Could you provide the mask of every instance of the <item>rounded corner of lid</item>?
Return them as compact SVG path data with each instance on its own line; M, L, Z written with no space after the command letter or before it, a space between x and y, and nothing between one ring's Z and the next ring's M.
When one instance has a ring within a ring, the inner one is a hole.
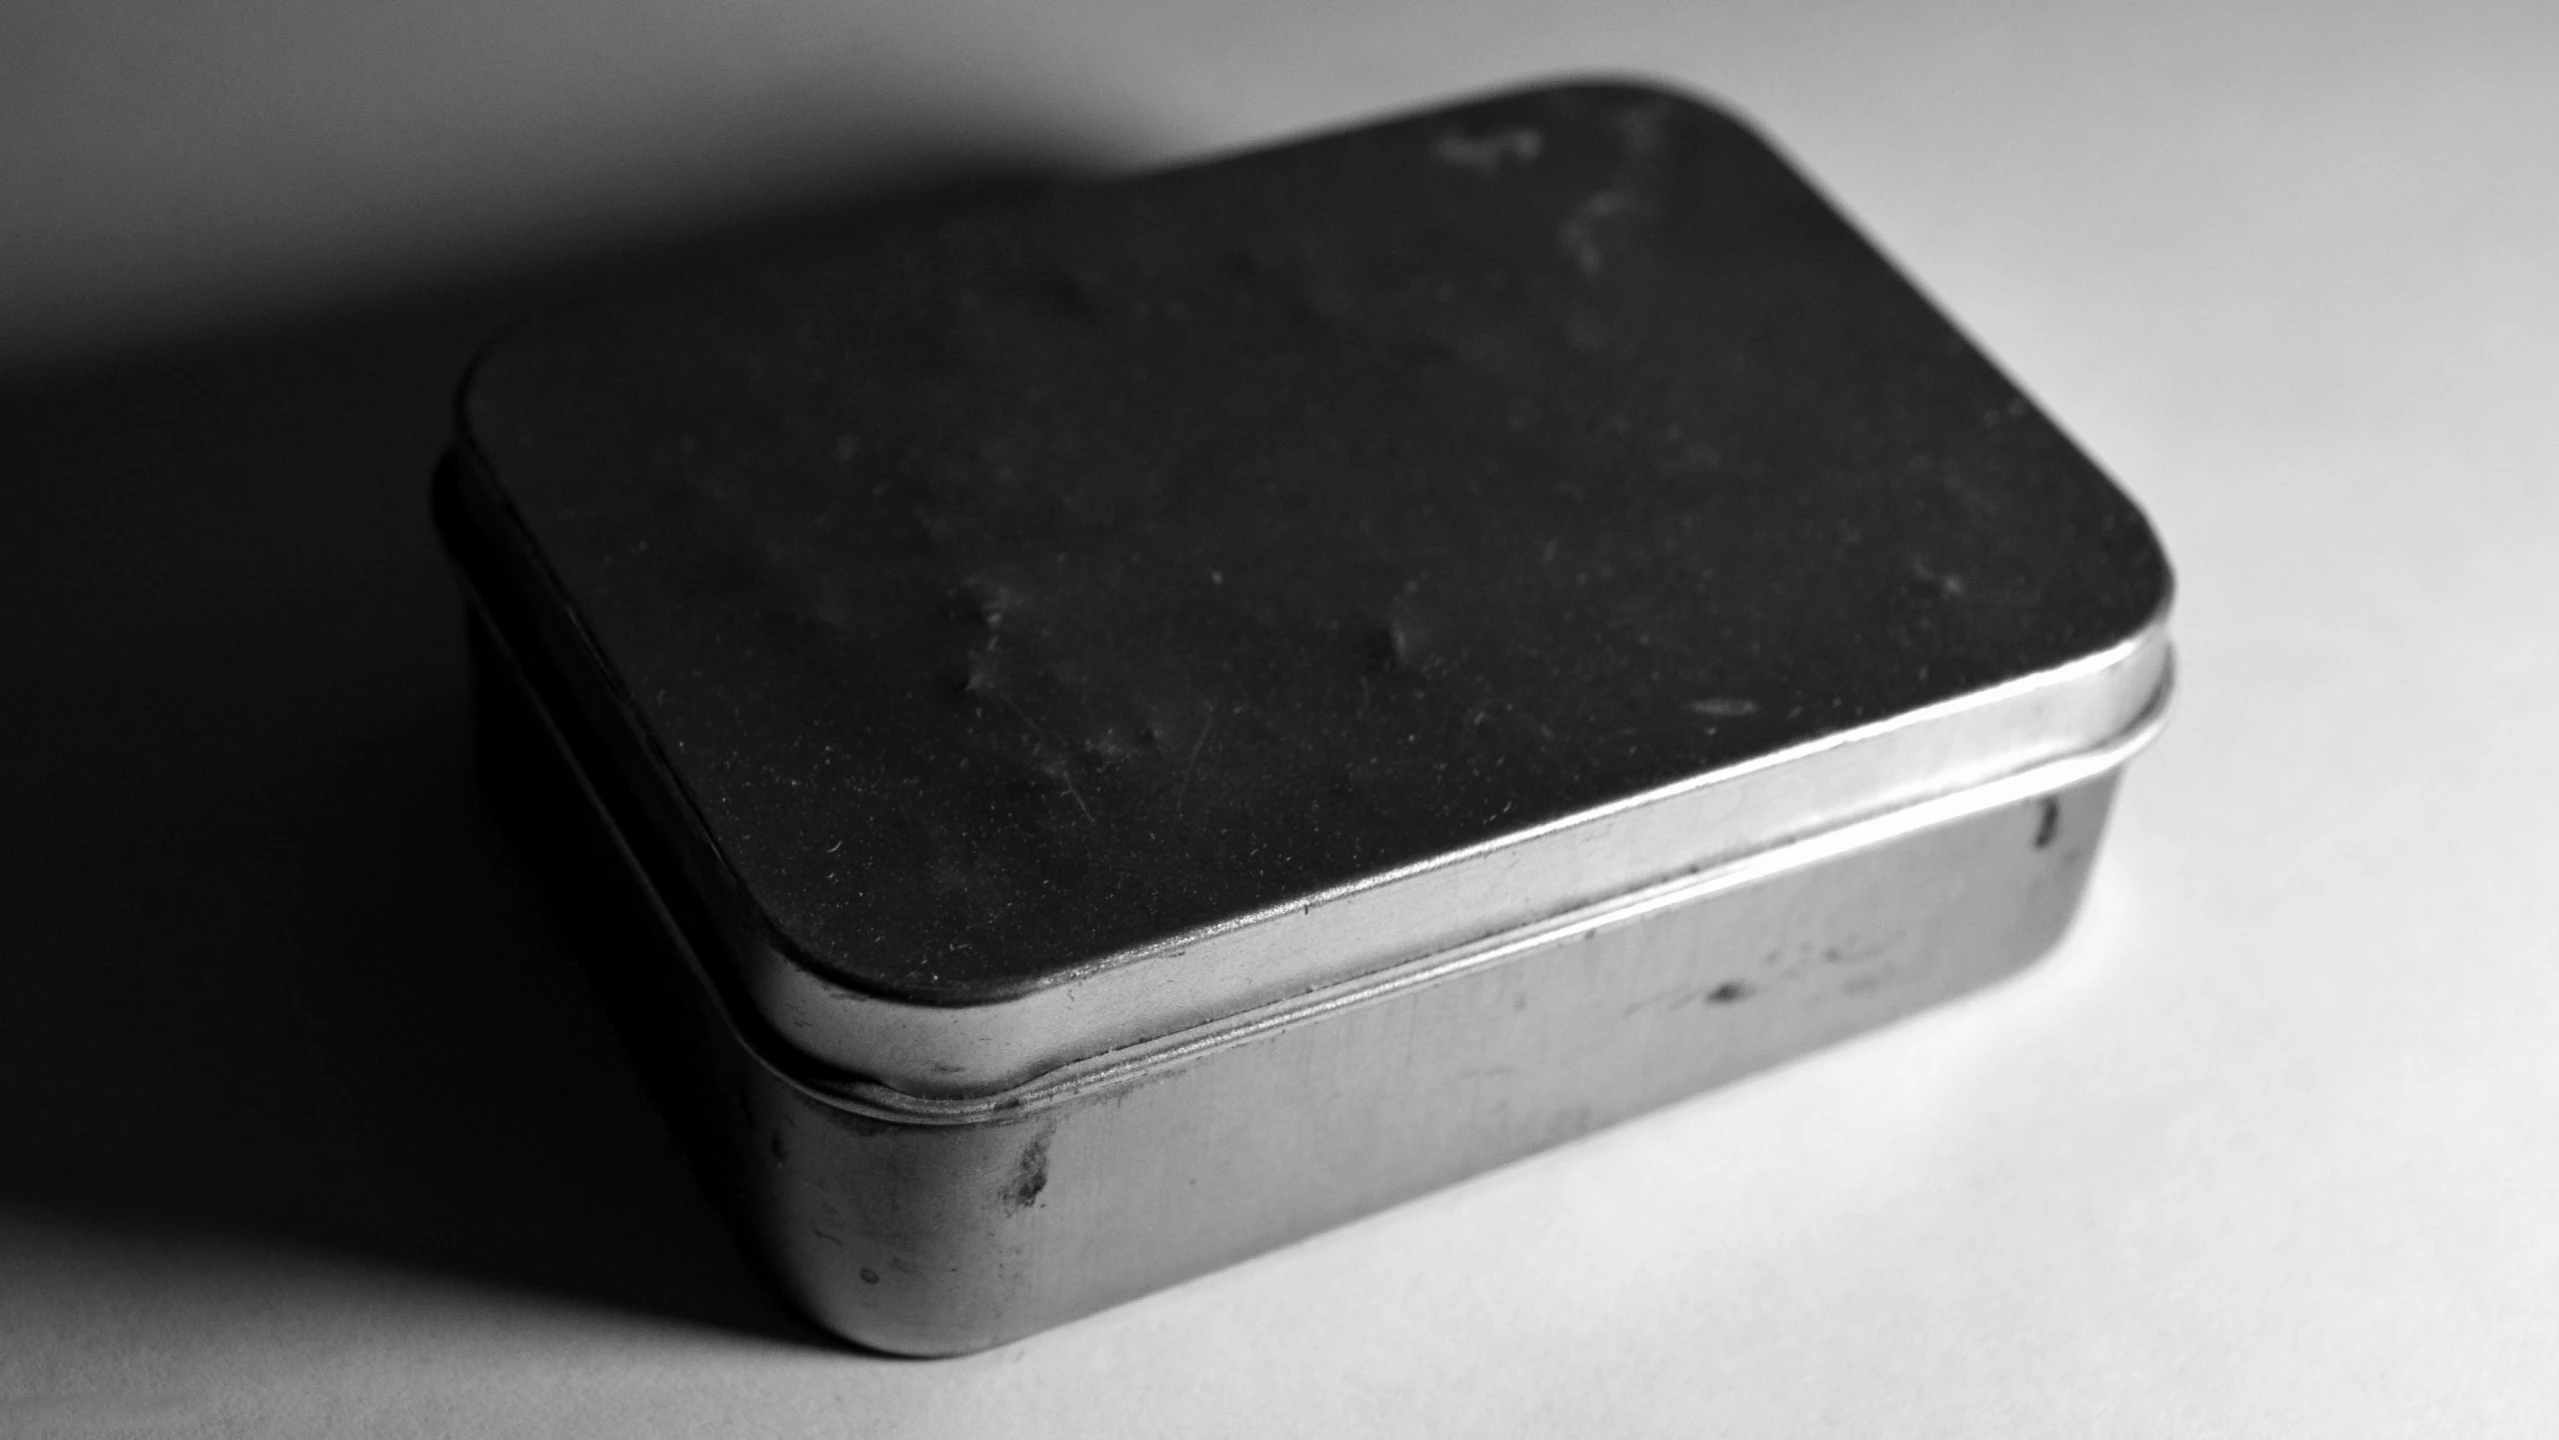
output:
M1456 118L1471 110L1526 105L1585 112L1615 110L1640 133L1659 123L1661 112L1668 110L1684 118L1737 132L1772 152L1777 147L1755 119L1722 94L1703 91L1669 74L1632 67L1601 67L1562 73L1424 114L1420 119Z
M453 388L449 407L454 446L469 446L493 479L499 473L486 448L503 415L498 411L527 380L526 371L541 359L546 337L561 329L566 321L592 308L592 302L571 301L554 302L515 316L487 335L470 353Z
M451 405L455 446L477 446L477 420L503 367L510 362L526 331L536 317L517 317L484 338L469 354L453 387Z
M1605 103L1671 104L1723 115L1726 107L1670 76L1631 68L1601 68L1567 73L1550 78L1520 93Z
M785 971L795 977L794 987L808 996L823 994L842 1004L878 1004L920 1011L963 1011L1004 1004L1041 987L1040 977L987 980L904 977L895 969L828 954L780 923L760 898L750 893L741 896L745 917L758 939L756 962L762 969Z

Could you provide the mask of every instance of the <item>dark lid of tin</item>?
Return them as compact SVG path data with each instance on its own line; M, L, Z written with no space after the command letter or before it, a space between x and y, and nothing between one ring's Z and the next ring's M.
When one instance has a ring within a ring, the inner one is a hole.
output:
M1642 87L1591 84L1523 93L1177 171L886 228L830 251L567 311L510 335L469 381L462 436L495 538L533 558L530 603L568 615L585 651L543 663L592 666L691 830L778 956L833 988L917 1006L986 1006L1140 956L1178 967L1187 937L2084 660L2154 629L2171 581L2136 508L1761 140L1710 107ZM1755 821L1773 838L1807 823L1780 807Z

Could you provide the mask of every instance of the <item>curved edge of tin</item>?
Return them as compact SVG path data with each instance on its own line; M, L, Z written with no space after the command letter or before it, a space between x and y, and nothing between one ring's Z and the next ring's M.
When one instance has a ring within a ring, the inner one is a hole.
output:
M1848 828L1919 814L2056 763L2077 774L2086 756L2128 757L2165 709L2171 662L2164 613L2124 641L2061 666L1697 776L1088 964L1057 982L999 1002L967 1007L921 1005L858 992L831 983L778 953L743 958L740 979L753 1006L784 1043L831 1070L863 1076L908 1099L965 1105L994 1104L1069 1066L1283 1002L1298 1003L1383 972L1782 852Z
M747 1050L775 1076L819 1103L900 1124L952 1125L1011 1118L1162 1072L1232 1045L1522 957L1556 940L1686 903L2092 779L2126 764L2164 725L2174 684L2164 611L2127 640L2066 665L1696 777L1139 951L1005 1002L967 1008L912 1005L830 986L776 953L735 968L711 966L632 845L502 625L495 623L466 577L464 588L508 667L698 983ZM1491 887L1517 887L1519 862L1541 844L1580 852L1582 868L1625 875L1611 857L1661 850L1666 836L1694 858L1574 903L1395 952L1379 945L1373 922L1403 910L1417 939L1431 931L1433 914ZM1251 993L1237 993L1236 970L1294 961ZM1766 806L1791 800L1795 824L1771 838ZM1973 753L1969 774L1926 767L1950 750ZM1902 796L1875 782L1891 774L1918 777ZM1733 844L1737 817L1760 842ZM2007 746L1984 746L1983 729L2010 737Z
M2171 655L2148 704L2130 727L2101 746L2030 767L1995 781L1890 811L1650 886L1532 927L1388 969L1058 1068L1007 1090L980 1097L946 1098L913 1095L863 1079L820 1084L791 1081L824 1103L910 1124L967 1124L1037 1112L1109 1088L1139 1082L1221 1050L1505 964L1601 929L1621 925L2025 801L2062 792L2120 769L2164 730L2174 687Z

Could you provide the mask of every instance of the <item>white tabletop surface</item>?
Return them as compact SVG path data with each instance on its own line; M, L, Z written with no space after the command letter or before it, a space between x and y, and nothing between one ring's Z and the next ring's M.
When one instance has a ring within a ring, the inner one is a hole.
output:
M0 1010L0 1434L903 1435L1493 1434L2559 1435L2559 31L2557 6L1982 3L1204 4L963 0L379 0L375 3L23 0L0 19L0 314L10 662ZM2047 964L1980 997L1259 1260L986 1355L920 1364L844 1352L792 1327L729 1250L555 957L524 883L468 793L453 618L418 512L443 386L488 315L380 295L978 158L1117 167L1221 148L1540 74L1636 70L1720 95L1753 115L2148 508L2178 565L2182 696L2169 736L2132 771L2087 912Z

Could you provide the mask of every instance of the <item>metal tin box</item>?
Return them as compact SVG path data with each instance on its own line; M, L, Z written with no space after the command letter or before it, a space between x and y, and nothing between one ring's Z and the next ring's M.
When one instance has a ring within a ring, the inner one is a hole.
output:
M887 1351L940 1354L992 1345L1265 1249L1909 1012L2023 965L2061 934L2084 884L2118 768L2155 728L2168 692L2167 564L2135 507L1759 139L1697 101L1632 85L1527 92L1163 174L892 223L830 249L552 314L502 339L475 366L437 493L438 519L468 592L502 796L560 799L541 853L594 854L586 912L621 931L591 966L703 1173L792 1297L832 1330Z

